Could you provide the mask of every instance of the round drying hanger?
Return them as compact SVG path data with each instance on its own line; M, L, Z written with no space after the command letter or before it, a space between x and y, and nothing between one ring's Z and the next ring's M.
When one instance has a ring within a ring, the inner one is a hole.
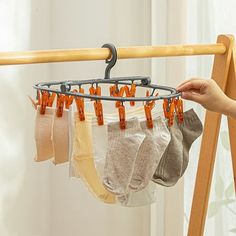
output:
M101 47L105 48L109 48L111 52L111 57L106 60L107 65L105 73L104 79L77 80L60 81L50 82L44 82L38 83L33 86L36 90L47 91L52 93L61 94L84 98L97 100L118 101L124 102L129 101L150 101L166 99L171 99L176 97L180 97L181 93L175 89L171 87L152 84L150 77L140 76L134 76L120 77L110 78L110 72L116 63L117 59L117 50L113 44L105 44ZM92 85L98 86L102 84L125 85L130 85L134 84L138 87L148 88L152 90L150 96L130 97L117 97L98 95L94 95L83 93L78 92L73 88L77 87L81 88L82 86L89 85L94 86ZM159 91L164 91L168 93L161 95L156 96L153 94Z

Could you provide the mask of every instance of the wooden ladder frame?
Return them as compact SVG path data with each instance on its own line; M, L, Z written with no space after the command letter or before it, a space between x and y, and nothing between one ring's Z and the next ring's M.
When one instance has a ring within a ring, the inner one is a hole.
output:
M196 179L193 199L188 232L188 236L200 236L204 234L204 229L208 206L209 196L211 186L212 176L214 168L215 158L219 134L221 119L221 114L208 111L206 113L203 135L201 145L197 174ZM219 55L215 55L212 73L212 79L214 79L226 95L236 100L236 55L234 45L234 38L230 35L219 35L216 43L222 43L226 46L226 50L225 54ZM228 125L232 159L234 180L235 190L236 188L236 121L228 117Z

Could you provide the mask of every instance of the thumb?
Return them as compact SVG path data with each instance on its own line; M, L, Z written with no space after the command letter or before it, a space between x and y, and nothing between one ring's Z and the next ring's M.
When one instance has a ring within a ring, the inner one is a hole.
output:
M202 102L202 95L197 93L192 92L188 91L190 92L183 92L181 93L181 97L184 99L193 101L201 104Z

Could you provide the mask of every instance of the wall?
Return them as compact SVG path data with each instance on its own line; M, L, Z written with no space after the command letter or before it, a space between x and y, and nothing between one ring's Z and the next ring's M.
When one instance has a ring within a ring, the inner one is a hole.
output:
M48 163L38 164L33 161L35 151L33 139L34 119L34 111L26 95L34 95L32 87L36 81L48 80L50 75L50 70L49 65L33 65L29 66L6 66L0 67L0 73L1 81L0 92L1 96L0 103L1 110L0 115L0 235L9 236L50 236L50 226L49 222L50 218L50 175ZM50 13L50 3L46 0L37 1L23 0L19 1L15 0L0 0L0 26L1 30L0 43L0 51L24 50L35 49L45 49L50 47L50 24L48 20Z

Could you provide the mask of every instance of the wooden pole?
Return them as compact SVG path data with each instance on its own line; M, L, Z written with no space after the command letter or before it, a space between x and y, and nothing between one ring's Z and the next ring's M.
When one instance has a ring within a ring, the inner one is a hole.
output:
M188 236L200 236L204 234L205 221L207 213L209 196L214 166L218 138L221 119L221 114L208 111L206 113L205 122L202 140L199 160L192 205L189 227L188 232ZM219 35L216 43L223 43L227 49L224 55L216 55L214 61L212 75L212 80L213 78L225 93L230 63L234 41L233 36L227 35Z
M228 118L228 123L229 133L231 152L232 162L233 170L234 182L235 190L235 194L236 192L236 120L229 117ZM226 90L226 95L235 100L236 100L236 55L235 48L234 48L230 65L229 75L228 78Z
M62 62L77 61L100 60L104 60L110 57L110 53L109 49L105 48L89 48L87 49L79 49L57 50L34 51L16 52L0 52L0 65L28 64L39 63ZM163 57L174 56L206 55L211 55L224 54L226 50L225 45L221 43L215 44L193 45L176 45L154 46L145 46L129 47L117 48L118 55L118 59L138 58Z

